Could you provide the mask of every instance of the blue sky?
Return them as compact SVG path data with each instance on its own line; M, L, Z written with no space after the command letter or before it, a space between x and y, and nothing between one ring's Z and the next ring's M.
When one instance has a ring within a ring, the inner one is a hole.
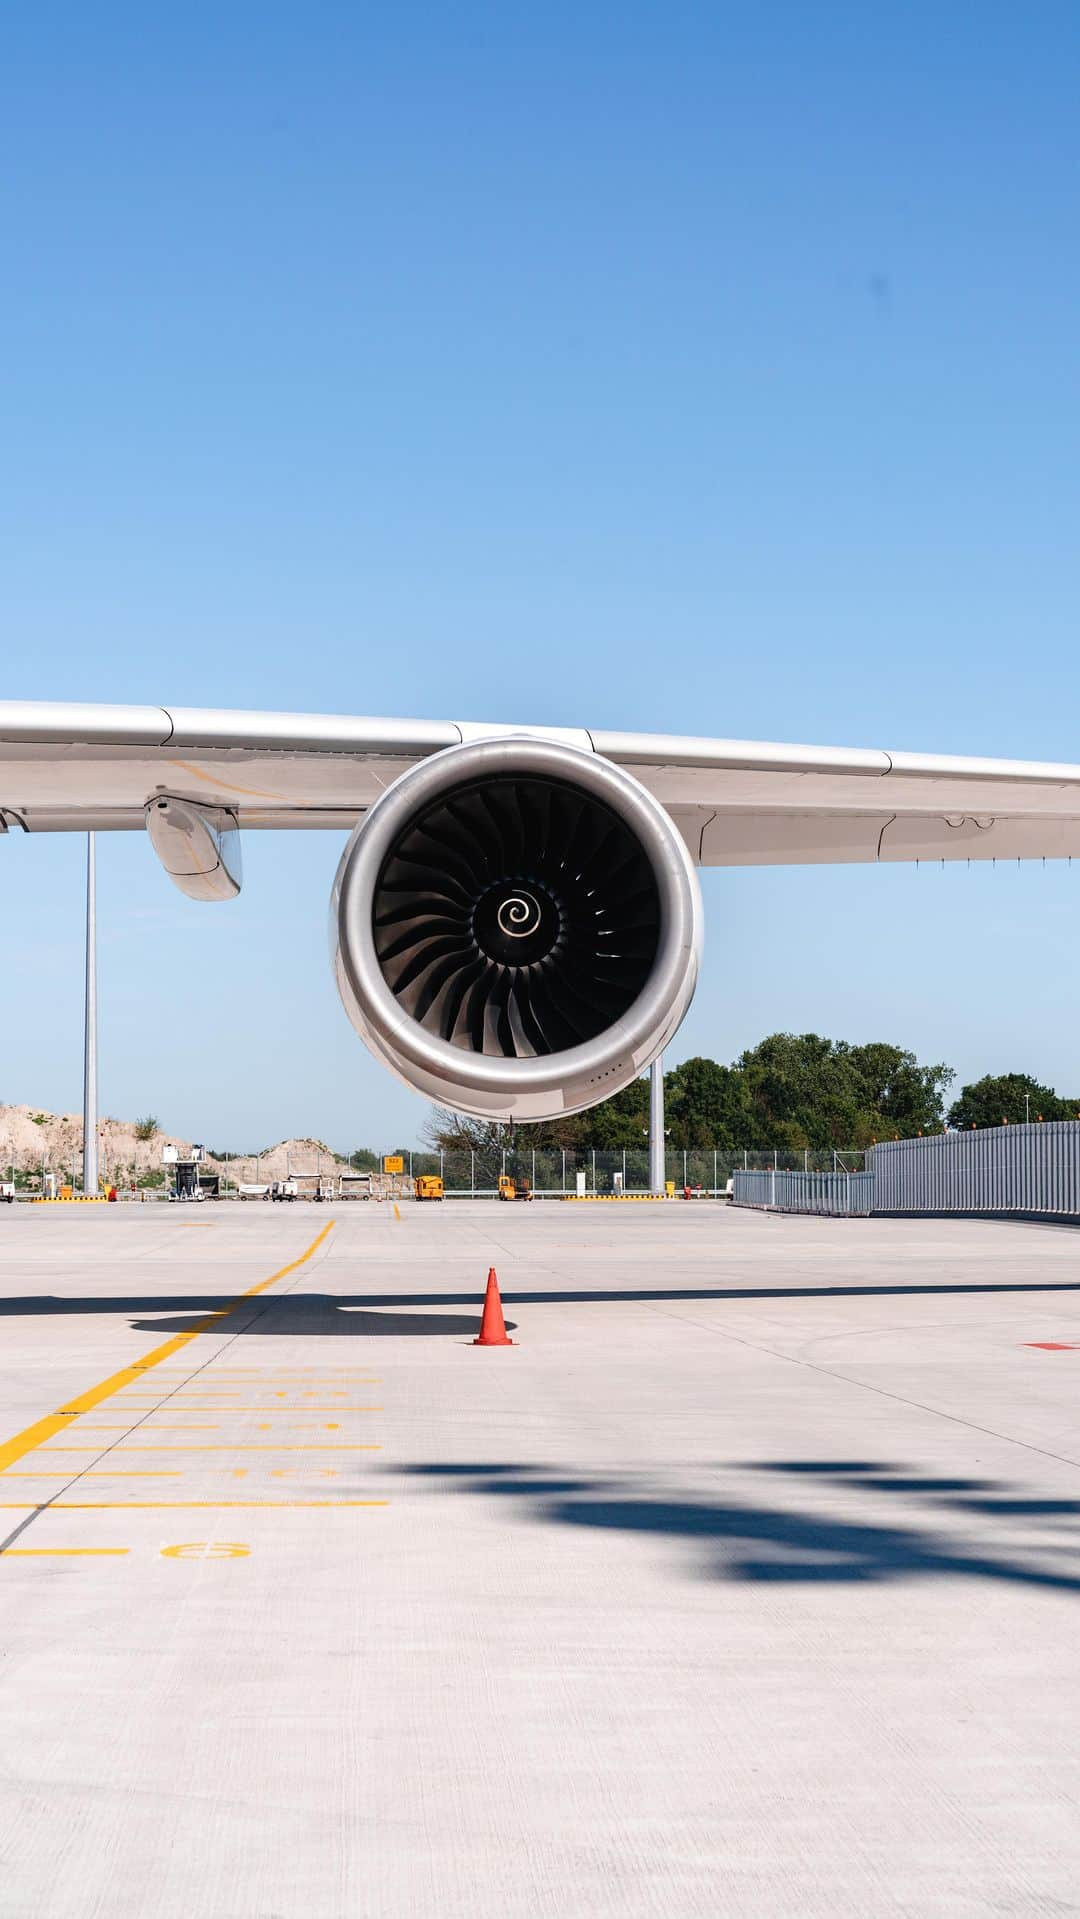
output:
M8 20L0 79L1 695L512 719L1080 760L1080 362L1079 17L1074 6L639 5L227 5L165 9L56 1ZM961 1072L1029 1068L1069 1092L1080 1089L1074 958L1080 941L1080 867L706 873L709 938L702 987L674 1051L730 1056L776 1027L899 1040ZM101 841L102 1105L238 1147L311 1130L343 1146L413 1137L427 1109L368 1060L340 1011L326 961L326 905L339 847L331 835L248 836L245 895L230 909L185 904L134 835ZM0 1097L71 1109L80 1100L80 842L9 837L0 847Z

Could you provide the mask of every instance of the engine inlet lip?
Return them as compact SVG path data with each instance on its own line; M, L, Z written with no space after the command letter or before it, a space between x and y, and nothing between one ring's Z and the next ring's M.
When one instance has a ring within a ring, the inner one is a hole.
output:
M485 1111L493 1101L517 1105L521 1096L555 1093L571 1083L601 1085L606 1075L620 1073L620 1083L646 1067L676 1029L694 992L700 943L700 899L696 873L680 833L658 802L624 768L575 746L522 733L445 748L412 766L377 800L349 840L339 866L332 905L332 933L336 933L334 962L342 995L363 1038L395 1071L406 1065L424 1082L456 1085ZM616 814L639 841L654 875L660 910L659 938L650 978L629 1007L600 1034L580 1044L534 1058L511 1059L466 1051L425 1030L404 1008L385 979L375 945L372 919L374 894L385 863L405 829L432 804L479 779L548 777L577 787Z

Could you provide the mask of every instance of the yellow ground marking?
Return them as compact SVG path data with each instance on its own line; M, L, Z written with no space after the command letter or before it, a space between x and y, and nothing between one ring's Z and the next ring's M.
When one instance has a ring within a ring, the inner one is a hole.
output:
M399 1223L401 1220L401 1214L398 1206L395 1202L393 1206L394 1217Z
M125 1446L123 1450L126 1457L134 1453L148 1453L175 1452L186 1453L221 1451L230 1453L241 1452L265 1452L327 1450L382 1450L382 1445L349 1443L317 1444L250 1445L246 1444L232 1445L224 1443L219 1445L206 1445L186 1446L169 1444L161 1447L145 1446ZM83 1453L97 1453L99 1449L92 1448L41 1446L41 1450L48 1456L61 1456Z
M241 1294L227 1306L203 1318L193 1327L150 1351L143 1360L121 1370L37 1422L0 1446L0 1473L57 1434L69 1429L71 1417L90 1411L184 1348L197 1337L222 1323L247 1300L254 1298L307 1262L327 1238L335 1223L332 1218L299 1257Z
M114 1477L184 1477L182 1469L128 1470L106 1468L94 1469L88 1469L81 1477L97 1476ZM67 1479L71 1477L71 1469L63 1470L16 1471L7 1473L6 1477L10 1479L31 1479L40 1477Z
M70 1548L66 1549L56 1548L1 1548L0 1556L36 1557L41 1556L122 1556L128 1555L130 1548Z
M306 1478L317 1477L327 1478L339 1476L339 1469L330 1467L290 1467L286 1468L271 1469L271 1477L283 1479L302 1476Z
M40 1512L103 1510L117 1511L148 1510L290 1509L309 1508L382 1508L389 1504L388 1500L329 1500L240 1501L233 1500L78 1502L56 1500L47 1506L36 1503L1 1503L0 1510Z

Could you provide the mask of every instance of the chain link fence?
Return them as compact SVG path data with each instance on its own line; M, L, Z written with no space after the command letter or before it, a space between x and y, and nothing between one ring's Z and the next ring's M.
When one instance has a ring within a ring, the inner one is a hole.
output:
M369 1175L350 1173L345 1160L290 1164L288 1172L306 1198L319 1189L325 1198L366 1197L369 1190L387 1197L402 1197L412 1193L412 1180L423 1174L442 1176L447 1197L495 1197L500 1176L527 1181L536 1195L601 1197L650 1193L649 1154L644 1140L641 1149L586 1148L575 1152L517 1146L474 1152L415 1151L405 1154L402 1175L383 1175L381 1158ZM861 1171L866 1157L862 1152L789 1152L697 1148L668 1150L665 1156L665 1185L710 1197L730 1197L734 1173L760 1171L817 1173ZM60 1163L47 1154L15 1153L0 1141L0 1183L13 1182L19 1194L28 1196L65 1184L81 1192L81 1157L72 1155ZM136 1162L112 1162L106 1154L101 1161L101 1184L115 1183L124 1195L138 1188L166 1197L171 1168L162 1168L147 1155ZM226 1160L220 1167L222 1196L235 1197L237 1169ZM268 1180L255 1158L245 1162L245 1178Z
M435 1173L443 1178L447 1197L490 1197L496 1194L500 1176L529 1181L532 1191L541 1196L568 1196L583 1190L588 1197L649 1193L649 1153L644 1143L641 1149L586 1149L577 1151L519 1148L481 1152L413 1152L408 1159L408 1177ZM863 1170L865 1155L861 1152L775 1152L704 1148L669 1150L665 1156L665 1183L710 1197L729 1196L735 1170L767 1170L811 1172L855 1172Z

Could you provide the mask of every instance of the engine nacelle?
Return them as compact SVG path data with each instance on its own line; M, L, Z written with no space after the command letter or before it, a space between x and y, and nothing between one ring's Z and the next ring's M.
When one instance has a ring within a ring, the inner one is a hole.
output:
M684 842L666 812L636 780L609 761L576 748L524 734L452 747L419 762L382 795L348 841L338 870L331 907L332 956L339 989L351 1021L371 1050L405 1082L439 1104L491 1120L539 1120L581 1110L615 1093L644 1071L676 1032L694 994L700 953L702 915L697 875Z

